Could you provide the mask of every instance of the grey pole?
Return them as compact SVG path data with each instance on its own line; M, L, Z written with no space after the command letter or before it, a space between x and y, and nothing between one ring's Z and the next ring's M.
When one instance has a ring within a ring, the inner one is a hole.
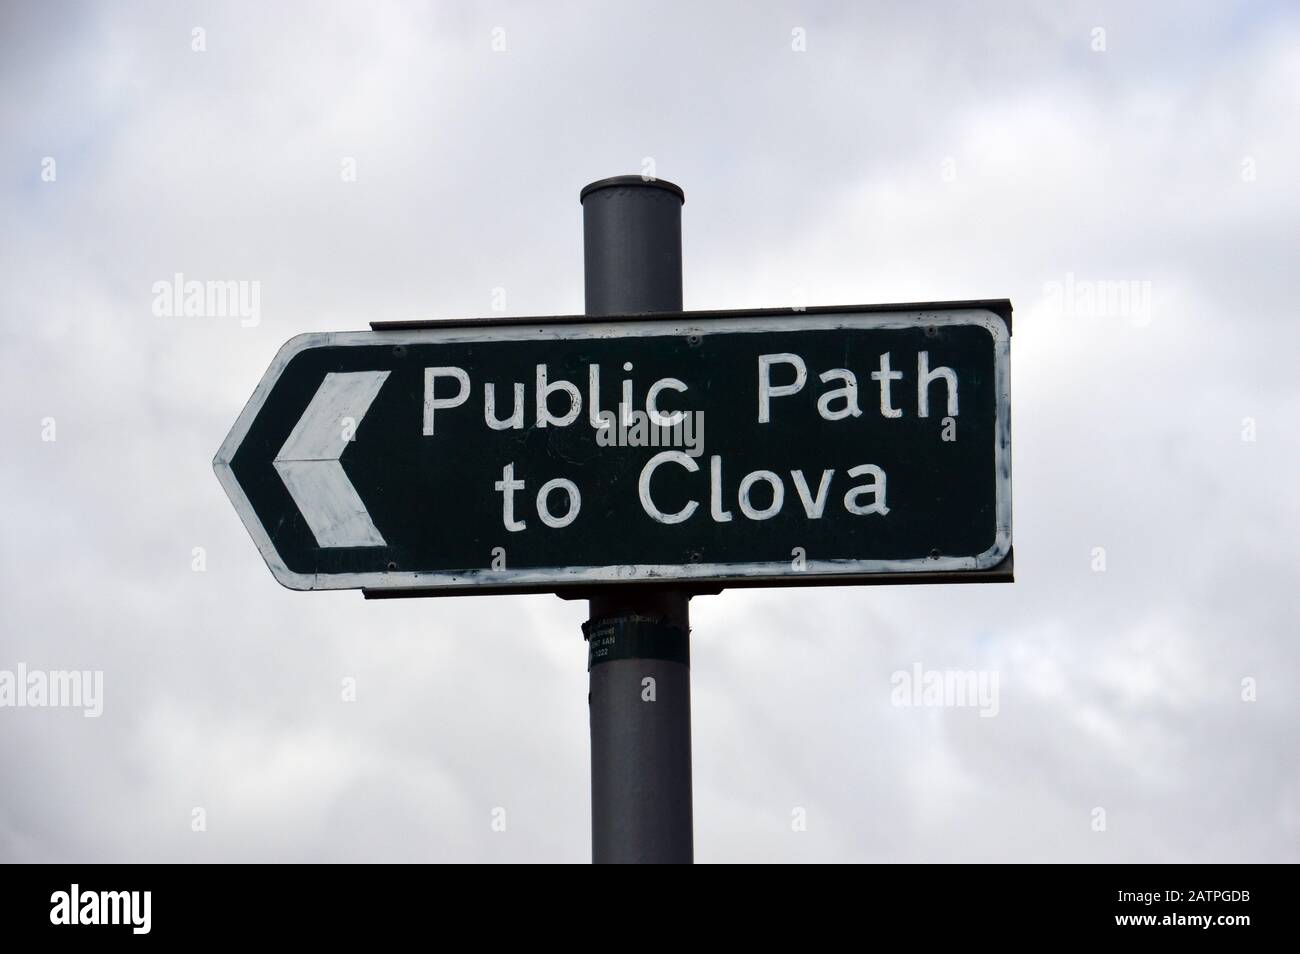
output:
M594 863L693 863L688 591L650 584L593 593L583 631L588 642L592 796L592 857ZM680 187L664 181L624 175L592 183L581 191L584 220L585 314L590 315L682 310L681 209L685 197Z

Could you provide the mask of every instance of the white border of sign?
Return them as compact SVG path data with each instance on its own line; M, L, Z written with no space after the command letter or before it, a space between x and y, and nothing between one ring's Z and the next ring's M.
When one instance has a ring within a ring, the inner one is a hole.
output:
M292 590L341 589L408 590L476 587L488 593L497 588L595 583L694 580L725 582L727 578L772 579L868 574L948 572L990 569L1000 563L1011 550L1011 521L1009 332L1001 317L985 308L935 311L915 310L893 312L791 313L789 317L732 315L713 318L684 315L681 321L672 318L539 324L521 318L517 323L394 331L372 331L302 334L287 341L277 354L212 462L217 476L275 578ZM997 416L994 440L996 536L992 546L977 556L944 556L902 560L807 560L807 569L795 572L789 561L744 563L654 564L492 570L485 568L451 572L296 573L284 564L231 470L230 462L284 368L299 353L314 348L334 346L388 346L467 342L670 336L827 330L847 328L902 329L920 325L975 325L985 328L994 339Z

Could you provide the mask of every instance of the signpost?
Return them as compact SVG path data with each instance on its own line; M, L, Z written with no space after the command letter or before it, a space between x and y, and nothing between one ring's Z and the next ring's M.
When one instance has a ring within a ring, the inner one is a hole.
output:
M294 590L360 588L373 597L546 591L593 601L587 632L592 675L593 837L595 860L690 860L689 652L689 596L739 586L1011 580L1009 365L1010 303L993 301L716 312L681 311L680 188L623 176L584 189L588 315L525 319L380 323L370 331L300 335L283 346L215 458L215 471L277 580Z
M280 583L294 589L366 588L373 591L551 591L639 581L744 585L815 581L860 582L890 575L988 570L1006 558L1011 542L1006 322L988 307L933 305L893 309L811 309L807 312L685 313L656 319L551 319L301 336L284 346L217 458L217 471Z

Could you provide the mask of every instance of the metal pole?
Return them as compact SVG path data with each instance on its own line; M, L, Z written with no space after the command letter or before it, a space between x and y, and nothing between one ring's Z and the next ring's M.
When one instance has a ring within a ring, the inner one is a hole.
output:
M589 700L592 788L592 857L594 863L693 863L689 645L689 592L652 584L592 594L583 633L589 644ZM590 315L682 310L681 223L682 189L668 182L627 175L594 182L581 191L584 219L585 312Z

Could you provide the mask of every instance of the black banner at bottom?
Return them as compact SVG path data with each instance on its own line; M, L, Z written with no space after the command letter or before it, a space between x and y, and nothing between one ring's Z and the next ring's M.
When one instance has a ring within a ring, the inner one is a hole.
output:
M486 923L557 924L557 902L573 904L573 895L540 890L535 879L517 886L496 875L491 885L475 883L473 874L433 871L421 866L228 865L86 865L8 866L9 884L0 895L0 917L7 939L142 942L152 939L213 941L319 937L325 941L404 939L420 925L469 930ZM727 930L780 928L817 934L844 918L846 928L889 936L922 930L925 942L982 934L985 939L1107 937L1183 943L1197 937L1224 943L1280 935L1294 925L1292 873L1280 866L1215 865L1122 866L1020 865L884 866L846 876L841 870L811 884L765 876L762 892L735 908ZM700 917L716 919L720 910L713 890L695 892ZM725 891L739 903L752 890L744 879ZM632 932L654 931L652 922L631 925ZM485 922L476 916L480 910L495 917ZM693 916L689 900L680 915Z

